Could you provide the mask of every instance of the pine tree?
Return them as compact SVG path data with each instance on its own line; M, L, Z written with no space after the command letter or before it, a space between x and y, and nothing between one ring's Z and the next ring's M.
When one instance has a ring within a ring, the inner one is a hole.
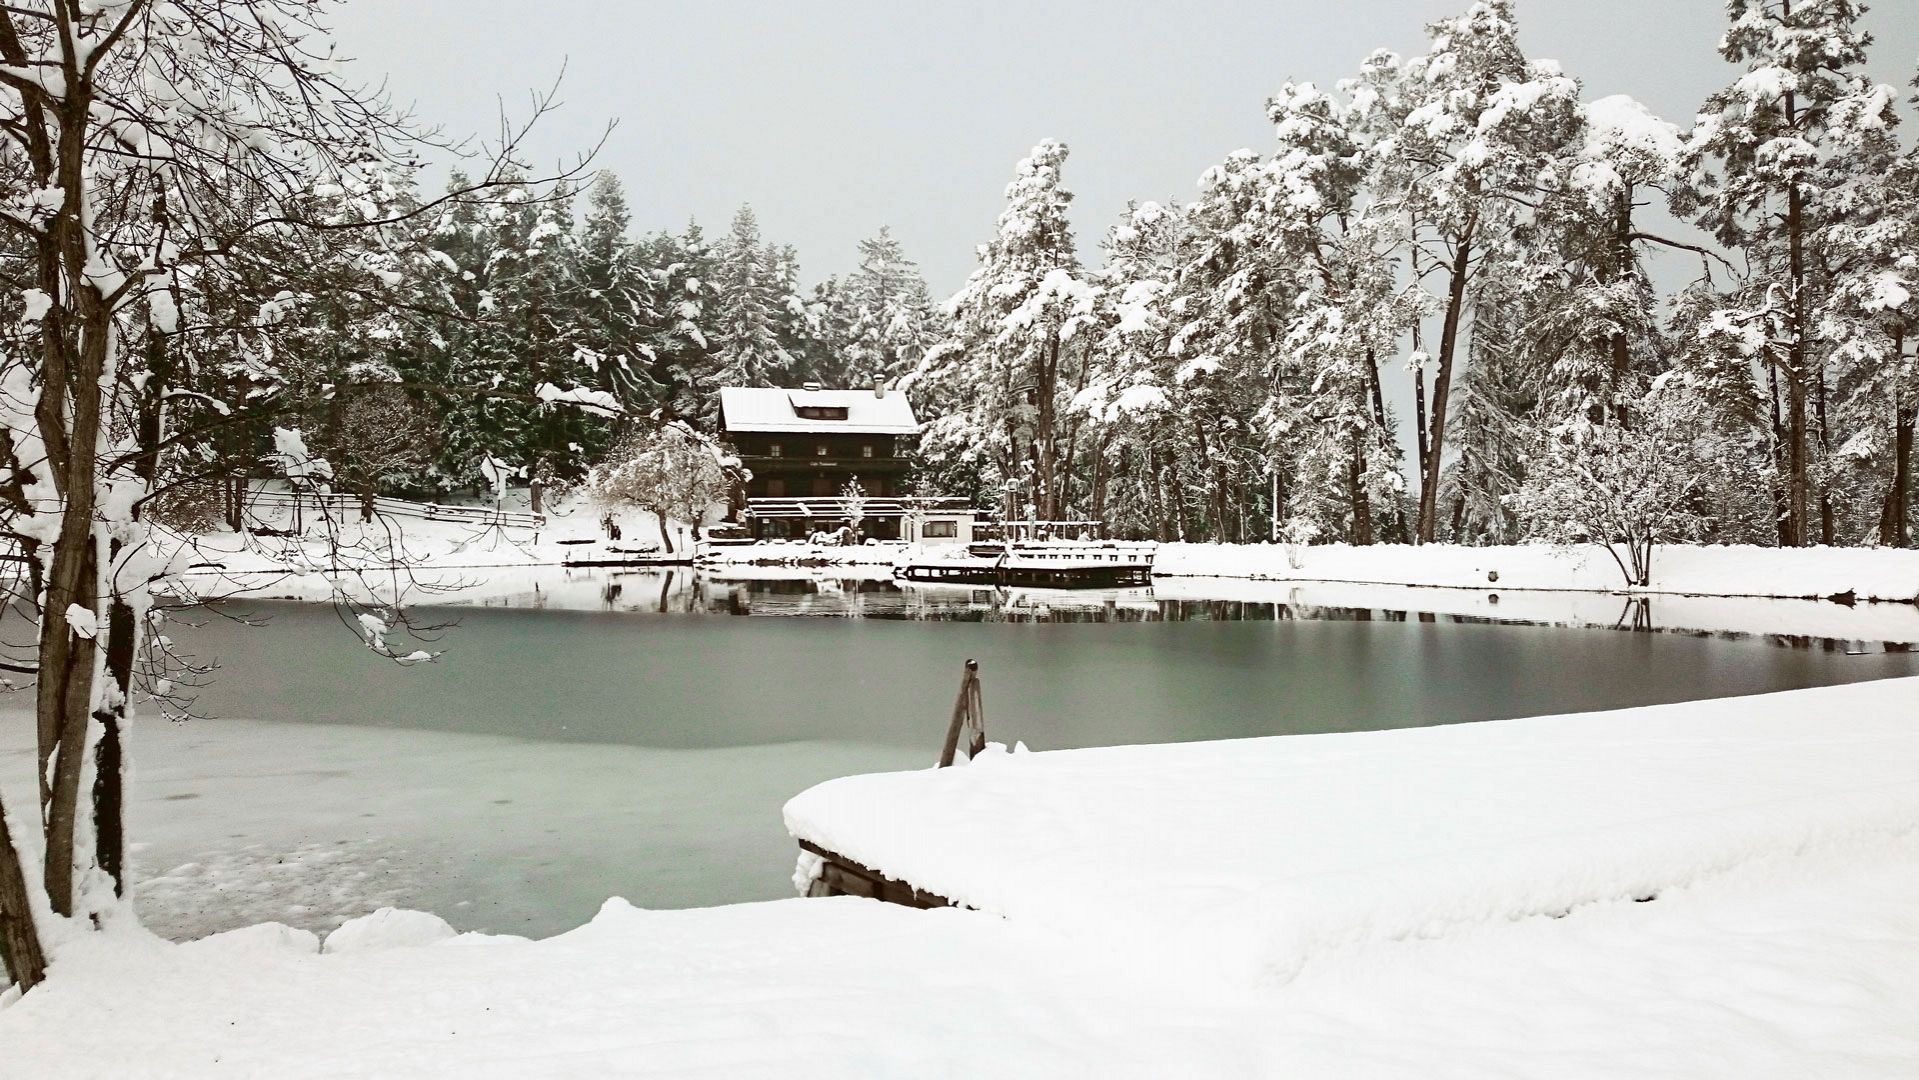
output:
M712 369L709 386L770 386L782 384L794 361L782 341L789 317L790 259L763 241L756 216L749 205L741 207L715 253L712 320Z
M1781 490L1779 541L1791 547L1833 538L1834 509L1828 488L1818 480L1825 467L1821 451L1830 445L1827 398L1832 343L1821 338L1816 317L1831 284L1825 275L1836 229L1845 225L1856 189L1870 174L1870 164L1892 123L1895 92L1860 75L1869 38L1858 26L1865 7L1850 0L1727 0L1731 26L1720 44L1725 60L1746 66L1745 75L1707 100L1690 144L1687 163L1697 175L1680 202L1727 247L1743 252L1751 272L1704 330L1760 334L1758 356L1769 373Z
M951 303L953 321L944 340L923 359L915 381L928 387L930 400L945 412L928 423L920 447L933 461L979 459L989 467L990 482L1004 492L1010 516L1024 516L1016 491L1030 495L1029 511L1043 519L1060 518L1071 475L1072 440L1061 421L1061 410L1079 388L1082 344L1072 339L1090 323L1093 290L1083 279L1066 210L1072 195L1062 186L1060 172L1068 153L1066 145L1048 139L1018 164L993 240L979 248L980 264Z
M1578 128L1578 85L1551 64L1528 61L1518 44L1512 0L1481 0L1460 16L1430 24L1431 52L1406 64L1391 94L1372 89L1372 98L1392 101L1397 124L1373 145L1375 197L1404 210L1421 249L1414 252L1414 277L1436 276L1442 292L1442 314L1430 398L1426 393L1423 364L1416 368L1416 424L1420 438L1420 485L1416 540L1433 541L1438 523L1438 490L1446 454L1451 387L1476 280L1510 250L1515 229L1537 197L1541 174L1560 156ZM1374 86L1392 72L1378 61L1368 78Z
M1090 468L1088 513L1123 533L1150 535L1164 541L1185 537L1185 501L1172 493L1182 490L1176 367L1171 351L1175 287L1185 255L1189 227L1186 214L1178 207L1149 202L1132 205L1104 238L1105 264L1098 276L1097 321L1085 385L1070 404L1071 413L1084 418Z
M580 321L580 357L593 377L592 385L613 395L629 412L642 415L652 411L661 401L662 387L653 374L656 349L650 338L662 319L654 306L659 300L640 253L628 237L630 214L620 181L613 172L602 171L587 192L587 205L575 254L570 301L577 306ZM595 458L603 447L596 438L584 451ZM610 429L600 437L610 437Z
M859 266L844 282L844 378L848 385L876 378L894 380L914 369L936 339L936 312L923 277L888 229L882 227L877 235L859 244Z
M1260 210L1261 229L1282 265L1292 266L1284 351L1299 369L1300 399L1295 407L1277 396L1261 408L1276 462L1286 442L1297 442L1300 474L1288 536L1341 536L1356 544L1372 544L1385 524L1396 527L1404 480L1379 377L1380 360L1393 353L1400 326L1416 316L1417 295L1400 289L1395 282L1391 215L1368 215L1361 204L1365 149L1350 123L1353 114L1312 84L1287 84L1267 105L1279 144L1266 169L1267 187Z

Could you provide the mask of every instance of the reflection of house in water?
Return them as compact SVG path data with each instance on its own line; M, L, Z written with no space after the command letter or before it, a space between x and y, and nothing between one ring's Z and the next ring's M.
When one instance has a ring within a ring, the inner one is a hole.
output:
M907 468L906 443L920 428L906 395L877 381L870 389L824 389L812 382L798 389L729 387L720 390L721 426L752 476L743 493L747 519L756 537L787 537L837 527L847 514L839 493L856 476L869 501L861 528L866 535L890 539L899 537Z

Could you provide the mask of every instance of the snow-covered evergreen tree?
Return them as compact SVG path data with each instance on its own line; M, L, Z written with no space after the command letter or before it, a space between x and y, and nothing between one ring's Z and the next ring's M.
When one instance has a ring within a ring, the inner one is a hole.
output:
M1173 299L1187 240L1188 219L1180 209L1151 202L1133 205L1104 238L1105 265L1098 275L1097 325L1084 386L1069 405L1072 413L1084 419L1088 481L1087 514L1121 531L1170 540L1186 536L1181 463L1176 444L1181 420L1176 403L1176 362L1171 353Z
M790 310L790 262L783 251L764 242L756 216L749 205L739 208L726 235L716 247L713 264L713 300L711 316L712 369L702 381L712 391L721 386L770 386L782 384L794 361L784 341Z
M1072 197L1062 184L1060 172L1068 153L1066 145L1047 139L1019 163L992 241L979 247L980 265L949 304L952 320L946 337L923 359L913 381L922 388L921 405L937 412L921 435L920 451L933 468L964 468L973 461L985 465L984 478L1003 495L1011 516L1059 519L1067 501L1075 447L1061 411L1080 387L1084 342L1073 340L1091 321L1094 290L1083 278L1066 209Z
M1509 256L1514 233L1538 197L1543 180L1579 130L1578 84L1550 63L1528 61L1518 43L1513 0L1478 0L1462 15L1429 25L1430 52L1406 63L1390 93L1379 86L1394 70L1380 59L1366 78L1369 101L1392 102L1393 129L1371 143L1374 197L1404 211L1417 242L1413 271L1418 280L1433 279L1439 288L1442 319L1432 356L1433 381L1427 398L1422 364L1416 371L1416 406L1421 455L1416 540L1434 540L1438 522L1438 489L1446 456L1450 398L1476 279Z
M1288 444L1296 444L1299 473L1288 536L1338 537L1357 544L1372 544L1386 526L1397 535L1404 480L1380 380L1379 363L1393 354L1402 326L1419 315L1417 295L1399 288L1394 278L1394 215L1363 206L1364 143L1350 125L1354 113L1312 84L1288 84L1269 102L1268 113L1275 126L1278 146L1266 168L1267 184L1261 211L1265 241L1293 271L1286 286L1292 294L1283 349L1300 371L1301 398L1296 404L1277 396L1261 406L1271 455L1277 467Z
M1686 163L1695 175L1680 203L1724 245L1743 254L1750 272L1702 329L1707 333L1729 333L1756 341L1755 356L1767 369L1781 482L1779 540L1788 546L1833 539L1835 515L1825 453L1832 446L1828 394L1833 343L1821 337L1818 315L1833 284L1828 274L1838 231L1846 226L1894 121L1895 90L1863 76L1867 37L1858 24L1864 8L1851 0L1727 0L1730 28L1721 41L1721 55L1746 69L1736 81L1707 100L1689 144Z
M892 381L914 370L938 336L937 313L926 284L915 263L907 259L898 240L884 227L873 237L860 242L858 267L847 277L842 289L844 330L841 373L844 385L856 385L878 378Z

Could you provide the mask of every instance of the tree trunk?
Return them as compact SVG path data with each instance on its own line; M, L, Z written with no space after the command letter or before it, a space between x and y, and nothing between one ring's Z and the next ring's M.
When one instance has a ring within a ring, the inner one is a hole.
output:
M1180 542L1186 542L1186 500L1179 460L1176 456L1163 455L1167 470L1170 505L1169 510L1172 538Z
M1363 482L1363 457L1362 434L1355 430L1348 476L1353 525L1353 544L1360 546L1370 546L1374 543L1370 506Z
M1815 417L1818 429L1818 440L1822 461L1830 461L1830 436L1827 424L1827 391L1825 374L1822 368L1816 374L1816 388ZM1835 533L1834 509L1829 479L1822 479L1819 492L1821 543L1829 547L1833 545Z
M1894 420L1894 449L1891 476L1881 518L1880 542L1885 545L1904 548L1908 543L1910 468L1913 444L1916 409L1913 404L1901 402L1896 389L1893 406ZM1895 337L1896 356L1903 351L1903 335Z
M1103 533L1106 520L1105 508L1107 487L1109 479L1106 461L1107 445L1109 437L1103 429L1093 449L1093 471L1090 494L1090 518L1101 523Z
M1786 448L1788 439L1780 401L1779 364L1776 354L1769 352L1767 365L1773 442L1773 463L1775 467L1774 496L1776 524L1780 546L1791 546L1788 508L1790 500L1787 478L1789 467Z
M669 555L674 553L674 549L667 525L667 513L663 510L654 510L664 550Z
M116 896L126 896L127 879L124 814L124 741L131 697L131 684L136 645L136 613L124 599L116 596L110 604L105 658L107 675L118 699L97 715L105 728L96 749L94 803L96 858L100 866L113 879Z
M1430 431L1422 467L1417 539L1419 543L1432 543L1436 532L1436 501L1444 449L1449 395L1460 327L1462 319L1473 244L1473 226L1469 223L1459 239L1449 274L1449 292L1427 425Z
M1035 438L1038 489L1036 502L1039 518L1053 521L1059 517L1057 504L1058 488L1054 402L1057 390L1057 376L1060 348L1058 336L1054 334L1042 363L1038 382L1037 427Z
M64 531L55 551L42 621L39 655L41 665L36 704L41 727L43 777L50 775L44 786L46 843L43 878L53 912L70 917L75 911L79 851L78 838L80 794L85 767L85 752L92 711L97 641L77 635L66 616L70 610L97 611L97 573L89 513L82 519L73 508L78 499L69 499L67 523L78 522L84 531L77 543L69 543Z
M1809 524L1808 399L1809 359L1806 340L1804 221L1804 198L1796 181L1788 181L1786 225L1788 233L1791 323L1787 370L1789 439L1787 456L1788 470L1787 545L1797 547L1806 545ZM1796 125L1796 99L1790 91L1786 96L1787 122Z
M1630 428L1629 406L1621 399L1630 370L1630 349L1626 333L1617 329L1609 336L1608 347L1610 358L1609 384L1605 387L1604 405L1609 417L1622 428ZM1632 225L1633 189L1629 184L1623 187L1615 202L1611 275L1608 284L1615 284L1626 279L1633 271Z
M30 990L44 978L46 963L43 949L33 920L29 889L23 866L11 835L4 805L0 805L0 966L21 991Z

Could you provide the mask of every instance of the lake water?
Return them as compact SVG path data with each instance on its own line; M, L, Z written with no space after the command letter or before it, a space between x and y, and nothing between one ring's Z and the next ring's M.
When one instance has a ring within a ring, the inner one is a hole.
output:
M216 619L171 631L182 648L221 665L195 707L203 715L265 722L226 729L186 722L140 738L151 777L142 811L157 840L150 867L274 856L274 848L347 851L331 864L388 882L380 898L448 912L458 925L544 934L578 924L608 894L658 907L788 896L793 849L780 824L780 803L810 783L846 773L927 765L938 751L964 659L981 661L988 738L1040 749L1385 728L1663 703L1919 673L1919 654L1825 643L1794 649L1755 639L1422 619L1405 611L1308 608L1253 601L1161 601L1148 590L1089 595L907 590L863 579L738 580L691 574L552 571L523 592L434 614L454 624L439 635L437 663L404 668L371 657L327 606L252 603L262 627ZM159 929L182 934L217 928L191 874L169 877ZM296 782L250 776L246 741L306 760ZM249 908L252 917L323 920L329 909L302 901L290 916ZM223 889L273 894L237 867Z

